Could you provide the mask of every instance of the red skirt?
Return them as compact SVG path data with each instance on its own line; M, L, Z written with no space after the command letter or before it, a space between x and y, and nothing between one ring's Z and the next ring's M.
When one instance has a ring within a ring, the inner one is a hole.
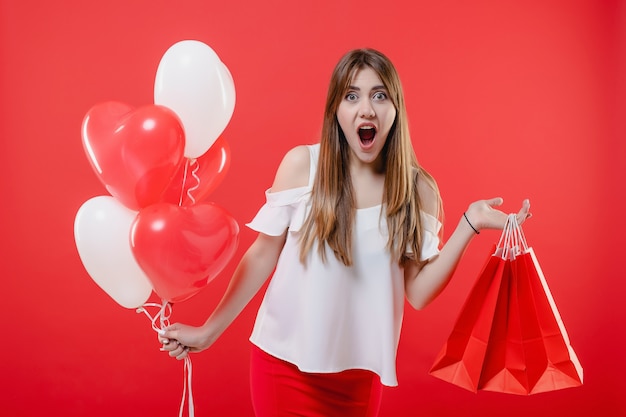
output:
M271 356L253 344L251 354L250 380L252 401L256 417L285 417L289 416L308 417L376 417L379 411L382 394L382 385L378 376L370 371L354 369L336 373L306 373L299 370L295 365Z

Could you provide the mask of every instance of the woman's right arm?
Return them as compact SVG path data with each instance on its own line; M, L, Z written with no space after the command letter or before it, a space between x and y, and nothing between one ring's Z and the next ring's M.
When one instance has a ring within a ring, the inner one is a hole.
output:
M182 359L186 357L189 352L199 352L210 347L240 313L258 291L273 271L275 267L286 240L287 230L278 236L271 236L261 232L245 253L237 267L226 291L219 304L204 324L198 327L177 323L167 327L158 337L163 346L163 350L168 351L170 356ZM309 151L303 146L299 146L288 152L283 159L277 171L271 191L277 192L291 188L300 187L307 184L309 168Z
M204 325L197 327L177 323L170 326L161 334L159 339L163 344L163 349L170 352L170 356L182 359L190 352L199 352L210 347L239 314L259 290L272 272L275 266L285 241L286 233L279 236L271 236L260 233L257 238L246 252L238 265L226 291L219 304Z

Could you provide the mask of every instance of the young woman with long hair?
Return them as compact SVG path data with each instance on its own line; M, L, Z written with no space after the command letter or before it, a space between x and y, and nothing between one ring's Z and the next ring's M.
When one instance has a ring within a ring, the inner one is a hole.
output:
M383 385L396 386L396 358L405 298L416 310L425 307L445 288L470 240L482 229L503 229L507 215L495 208L503 203L501 198L475 201L468 206L445 245L441 245L442 205L436 181L418 164L409 134L403 91L396 69L388 58L373 49L357 49L346 53L336 66L330 82L319 144L297 146L284 155L264 204L248 226L260 234L243 256L219 305L200 328L177 323L170 326L159 337L164 349L178 359L210 347L272 275L252 330L251 391L256 416L350 416L377 417ZM516 216L520 223L530 216L527 199Z

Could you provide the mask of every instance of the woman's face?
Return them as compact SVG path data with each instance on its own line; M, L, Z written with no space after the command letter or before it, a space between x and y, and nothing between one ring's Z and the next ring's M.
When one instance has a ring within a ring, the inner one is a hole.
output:
M396 110L383 83L377 73L371 67L365 67L356 73L347 91L337 109L337 119L352 152L351 162L359 161L365 164L371 164L379 162L379 156L384 146L396 116Z

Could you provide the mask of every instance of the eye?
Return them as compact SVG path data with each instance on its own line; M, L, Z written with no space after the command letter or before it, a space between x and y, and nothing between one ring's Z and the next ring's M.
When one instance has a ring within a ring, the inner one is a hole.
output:
M381 91L374 93L372 97L374 100L381 101L387 99L387 94L384 92Z
M358 97L354 92L350 92L346 94L345 99L345 100L350 101L355 101L359 98Z

